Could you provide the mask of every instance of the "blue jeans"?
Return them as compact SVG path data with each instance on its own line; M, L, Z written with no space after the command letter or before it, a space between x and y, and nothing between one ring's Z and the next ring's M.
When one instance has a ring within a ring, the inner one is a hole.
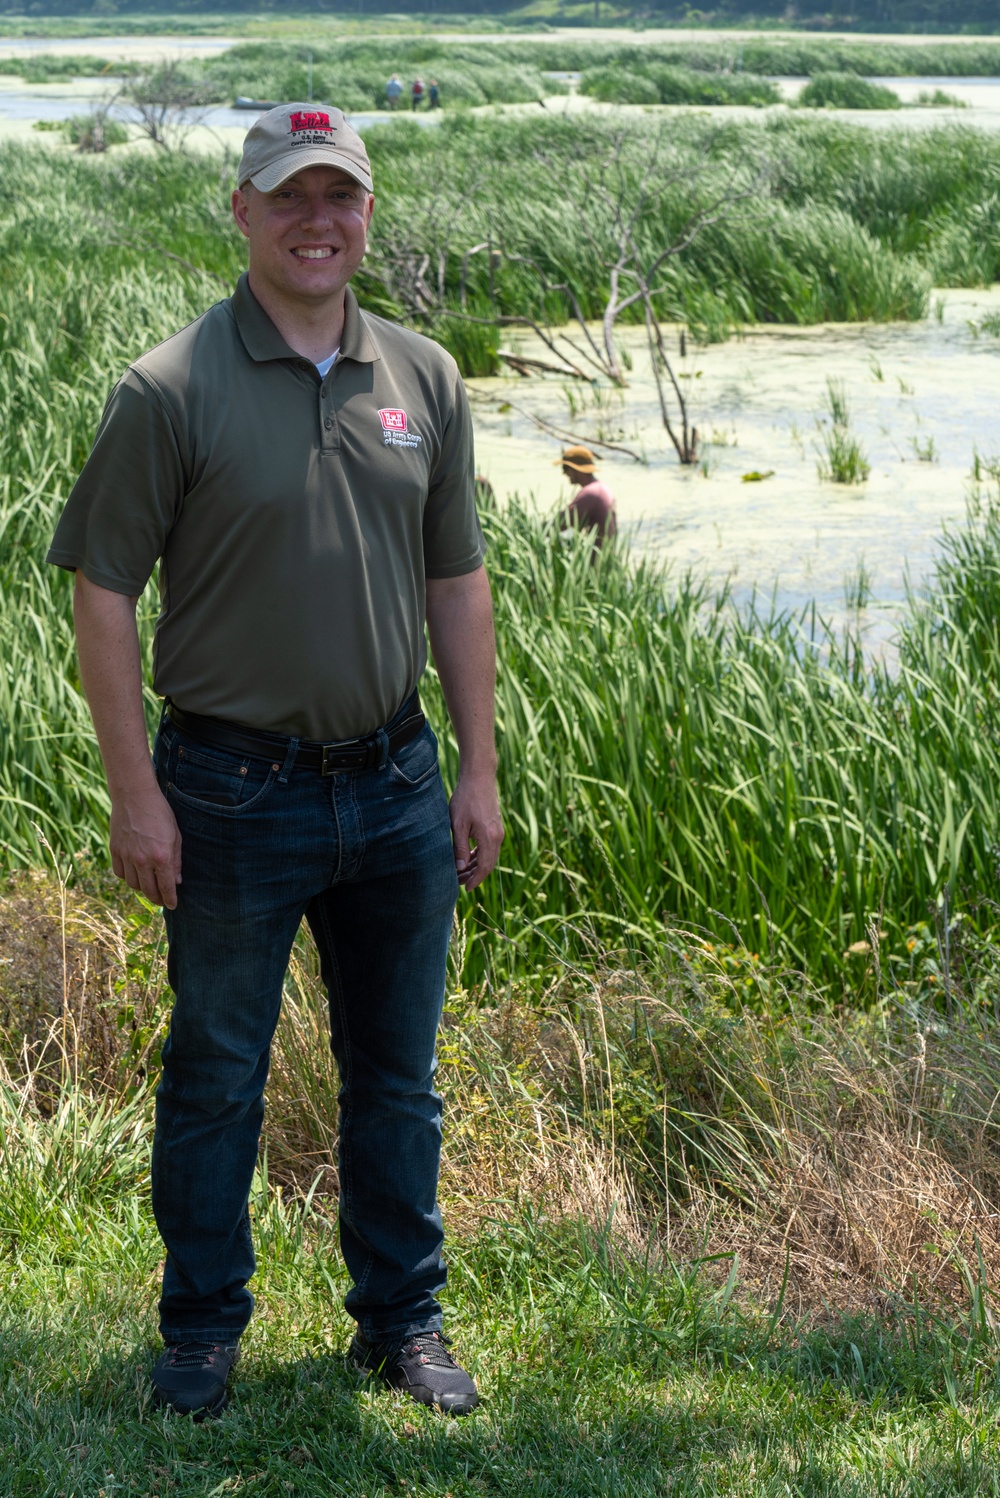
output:
M159 1317L164 1341L236 1339L249 1322L254 1299L246 1284L256 1268L247 1207L263 1114L263 1096L289 952L304 915L316 940L329 999L331 1042L340 1077L340 1242L353 1285L344 1303L369 1341L441 1327L439 1293L445 1282L441 1219L436 1200L441 1134L441 1100L433 1087L435 1041L443 1000L447 949L457 891L446 796L438 770L436 739L428 725L390 760L384 735L381 768L328 775L295 766L296 740L279 763L210 748L164 719L154 749L155 772L182 831L182 877L176 910L165 912L174 1003L157 1097L152 1169L153 1208L167 1250Z

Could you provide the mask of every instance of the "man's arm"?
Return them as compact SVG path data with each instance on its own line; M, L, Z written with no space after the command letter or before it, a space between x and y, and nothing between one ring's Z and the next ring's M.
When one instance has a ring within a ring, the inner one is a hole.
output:
M484 567L454 578L426 580L426 615L431 647L459 747L460 761L458 782L451 799L450 812L456 867L460 883L472 890L484 881L496 864L504 834L497 793L494 729L495 645L490 587Z
M81 676L102 754L111 801L110 850L115 874L155 903L174 909L177 903L176 886L181 878L181 839L174 815L159 789L152 766L143 707L141 658L136 623L137 599L102 588L76 570L74 612Z

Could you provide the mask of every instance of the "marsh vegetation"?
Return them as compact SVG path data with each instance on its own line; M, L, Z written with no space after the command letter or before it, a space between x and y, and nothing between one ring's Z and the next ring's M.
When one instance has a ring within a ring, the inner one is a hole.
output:
M836 90L841 107L876 108L869 79L894 77L1000 77L1000 42L907 44L811 37L756 37L692 40L592 41L584 34L527 40L496 37L484 43L407 34L397 38L342 35L330 39L319 22L297 40L271 39L239 43L212 57L186 59L181 67L186 84L224 103L239 95L283 101L304 98L324 99L347 110L368 111L385 107L384 83L392 71L432 73L438 80L447 109L494 103L530 103L567 92L567 78L578 74L580 91L599 100L623 104L772 104L782 99L773 78L837 79ZM40 53L0 58L0 71L18 75L33 84L75 77L126 74L136 65L109 55Z
M243 258L223 205L232 164L165 152L86 160L6 145L0 160L0 799L6 881L0 900L0 1278L5 1300L5 1480L12 1493L88 1495L113 1481L145 1495L215 1491L480 1494L780 1492L805 1481L817 1492L979 1494L996 1476L983 1422L995 1416L998 1149L994 1100L1000 1025L995 899L999 782L1000 467L988 447L975 459L967 526L948 537L928 587L908 603L894 669L867 663L854 632L762 606L735 610L725 593L612 546L594 562L584 537L568 545L519 500L483 507L497 607L501 780L509 832L500 874L458 913L441 1052L452 1123L442 1194L454 1233L451 1305L490 1396L483 1419L460 1432L357 1392L341 1366L330 1157L335 1091L314 954L297 948L272 1070L269 1133L253 1203L264 1268L237 1413L215 1433L139 1418L157 1246L148 1200L148 1124L168 1001L158 914L112 888L104 867L106 794L72 649L69 578L41 562L55 516L86 454L110 382L131 358L229 291ZM394 128L368 137L383 200L361 299L446 341L469 371L495 368L503 318L530 315L545 327L607 308L610 228L596 213L582 235L579 198L609 148L626 189L660 151L678 176L636 219L635 239L655 252L738 173L768 168L756 192L670 260L657 308L707 338L749 321L923 317L931 284L980 285L998 276L997 142L963 129L872 136L814 116L748 124L548 119L456 119L433 133ZM851 435L850 392L830 386L829 429ZM856 612L873 584L860 564L846 588ZM445 720L433 670L424 694L435 722ZM605 390L599 417L613 433L622 411ZM589 386L559 376L569 410ZM156 601L147 593L139 615L147 644Z
M988 577L997 529L985 497L984 521L945 556L929 602L913 606L895 674L865 671L854 645L787 616L736 615L701 584L611 552L599 568L555 547L542 526L516 505L488 517L498 600L505 798L511 823L510 863L469 926L461 971L470 982L575 950L574 914L585 911L602 941L652 941L666 919L691 922L809 968L816 980L855 991L858 975L842 955L880 908L896 949L942 891L987 890L992 864L994 746L980 726L991 719L991 596L965 593L965 576ZM60 854L102 848L105 792L76 673L69 618L69 580L39 562L55 514L87 449L111 378L141 349L181 324L233 284L243 253L224 215L218 163L126 156L94 164L6 147L5 180L19 183L5 205L0 407L4 617L0 765L7 860L16 865L39 860L37 825ZM999 145L959 129L916 138L906 158L888 141L816 121L721 134L708 124L670 137L669 150L702 152L721 174L746 153L771 153L781 163L746 222L706 227L695 257L676 256L664 305L713 327L756 307L806 320L835 306L840 315L918 315L926 305L929 263L960 278L995 275L998 241L978 231ZM493 338L492 309L565 313L557 291L547 307L515 251L553 268L583 308L601 311L607 286L594 237L581 241L571 200L581 133L545 119L539 131L517 121L373 134L371 147L387 205L361 293L376 310L401 313L378 263L401 243L434 248L429 236L456 209L442 276L459 309L464 249L484 237L503 203L508 226L499 265L480 255L465 266L467 303L480 306L483 322L414 318L446 339L453 324ZM680 187L638 231L652 238L691 209ZM621 171L638 172L650 135L625 135ZM444 182L435 217L413 184ZM490 174L472 179L472 146L492 157ZM580 126L596 148L619 126ZM565 188L562 202L542 191L557 172ZM535 211L513 216L518 193ZM831 412L833 432L850 429Z

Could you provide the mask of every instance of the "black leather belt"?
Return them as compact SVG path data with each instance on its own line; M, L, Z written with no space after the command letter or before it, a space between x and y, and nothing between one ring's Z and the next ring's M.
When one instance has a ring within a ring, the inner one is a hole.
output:
M284 758L291 741L288 737L256 730L234 723L188 712L168 700L164 712L176 726L208 746L222 748L238 754L275 761ZM295 760L295 768L315 769L325 776L339 771L375 769L380 766L382 755L380 735L376 732L361 738L323 743L309 740L300 740ZM426 721L420 708L418 696L415 692L400 712L406 715L398 718L386 729L389 755L395 754L419 733Z

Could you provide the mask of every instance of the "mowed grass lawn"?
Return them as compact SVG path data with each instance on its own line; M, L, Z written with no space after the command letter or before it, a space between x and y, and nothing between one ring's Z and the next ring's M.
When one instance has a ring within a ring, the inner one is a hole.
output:
M275 1197L257 1216L259 1309L233 1380L231 1406L220 1420L202 1425L152 1410L147 1395L159 1246L144 1195L128 1190L97 1207L68 1202L57 1232L6 1253L0 1273L4 1328L0 1344L0 1491L12 1498L99 1498L103 1495L368 1495L577 1495L990 1494L1000 1490L997 1425L1000 1414L992 1335L901 1316L840 1321L802 1335L736 1309L725 1288L702 1283L695 1269L613 1261L596 1236L531 1219L496 1226L450 1248L452 1325L483 1392L483 1406L466 1421L450 1421L361 1383L342 1360L350 1330L338 1302L345 1287L331 1227L321 1216L283 1208Z

